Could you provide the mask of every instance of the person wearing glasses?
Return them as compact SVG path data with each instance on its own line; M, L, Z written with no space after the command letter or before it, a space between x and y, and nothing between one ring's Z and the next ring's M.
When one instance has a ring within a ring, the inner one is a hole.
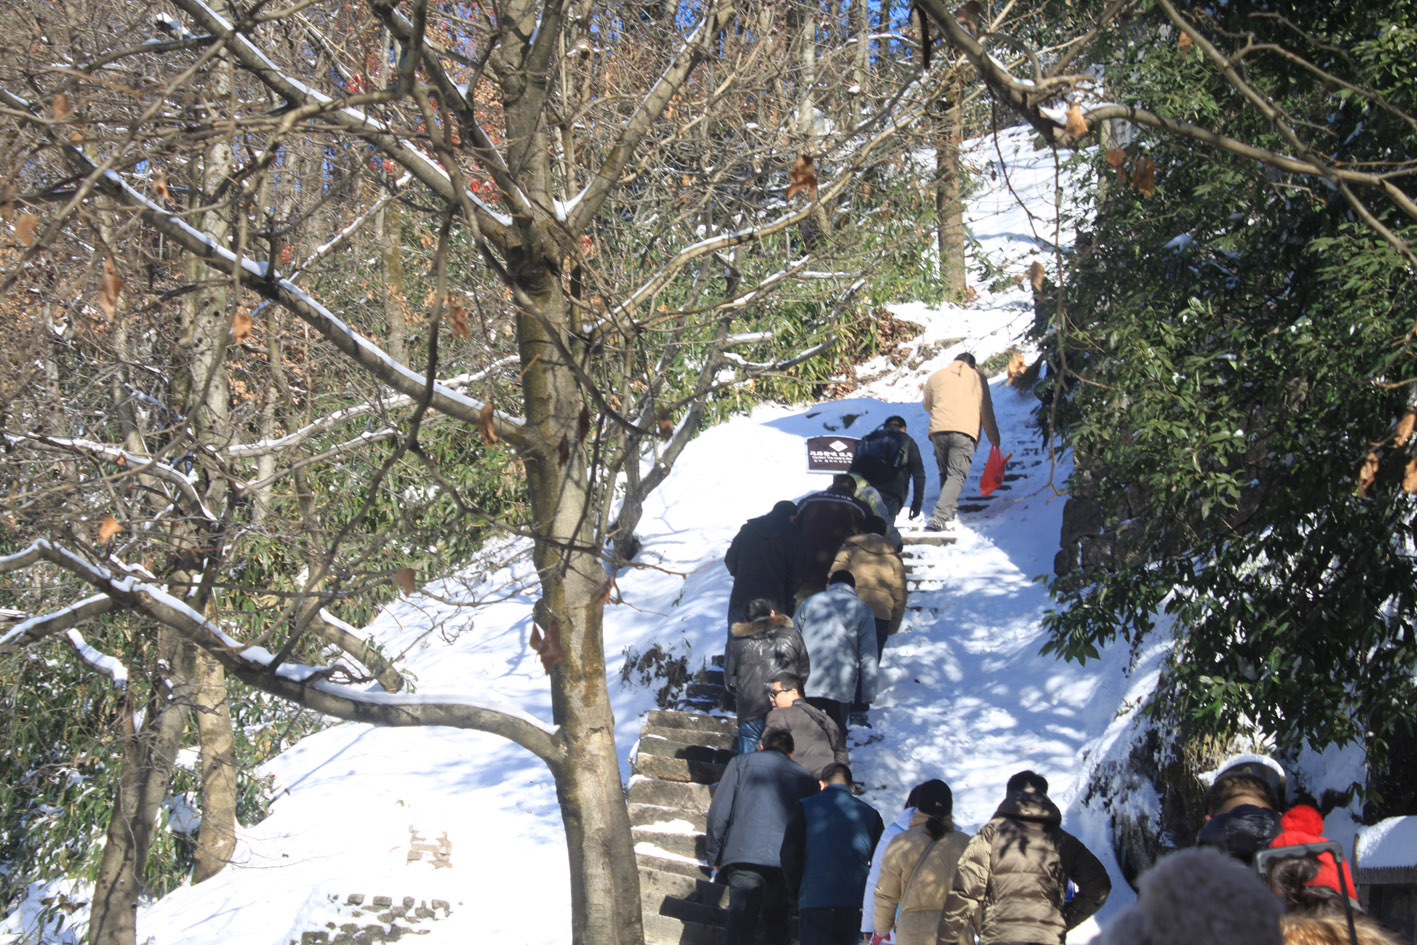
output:
M763 735L779 731L791 733L795 745L794 760L816 779L825 780L823 773L832 764L849 765L849 756L841 730L826 713L805 701L802 694L803 682L800 677L789 673L783 673L773 677L768 686L768 694L772 708L767 714Z

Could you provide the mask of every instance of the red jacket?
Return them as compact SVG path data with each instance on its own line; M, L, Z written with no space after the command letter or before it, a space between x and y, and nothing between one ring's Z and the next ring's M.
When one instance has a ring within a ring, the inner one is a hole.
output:
M1323 818L1319 811L1310 805L1300 804L1290 809L1281 817L1281 831L1269 843L1270 848L1294 845L1325 842ZM1318 874L1306 884L1312 886L1326 886L1351 897L1356 897L1357 893L1346 859L1342 865L1345 888L1340 887L1338 866L1331 853L1323 853L1318 858L1320 866Z

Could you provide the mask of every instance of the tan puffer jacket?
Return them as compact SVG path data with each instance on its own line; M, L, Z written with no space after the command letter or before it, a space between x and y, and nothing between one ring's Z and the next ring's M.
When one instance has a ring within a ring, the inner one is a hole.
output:
M951 890L958 861L969 841L968 835L955 829L948 821L946 834L932 844L926 825L929 816L917 811L912 818L911 827L893 839L885 852L875 894L874 929L883 935L894 929L896 945L933 945L940 913Z
M963 433L978 440L982 431L993 445L999 445L1000 441L988 383L979 371L964 361L955 361L946 367L932 374L924 386L923 405L930 418L928 433L949 432Z
M898 630L904 614L906 602L906 576L903 562L887 537L871 533L864 533L847 538L837 553L829 573L841 570L848 570L854 578L857 594L870 608L875 617L889 621L891 634Z
M992 819L972 838L959 862L951 893L941 914L937 938L941 945L956 942L981 908L980 945L1021 945L1025 943L1062 944L1066 933L1096 912L1106 899L1112 885L1104 867L1080 841L1060 828L1061 812L1046 795L1024 791L1009 794ZM1064 902L1069 878L1079 887L1072 901Z

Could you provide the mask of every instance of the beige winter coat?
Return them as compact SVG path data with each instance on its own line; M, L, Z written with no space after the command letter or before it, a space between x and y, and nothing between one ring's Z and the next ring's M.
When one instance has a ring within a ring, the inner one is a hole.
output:
M896 633L904 616L906 601L906 576L903 562L886 536L864 533L847 538L837 553L829 573L846 569L854 577L857 594L870 608L875 618L889 621L890 633Z
M964 361L955 361L946 367L932 374L925 383L922 405L929 415L929 433L948 432L962 433L979 440L982 430L992 444L998 445L1000 441L988 383L979 371Z
M918 812L913 815L910 828L893 839L884 853L880 875L875 892L875 930L883 935L894 928L896 945L934 945L940 914L953 884L957 863L969 840L968 835L951 827L933 846L925 825L928 815ZM961 936L972 939L972 929Z

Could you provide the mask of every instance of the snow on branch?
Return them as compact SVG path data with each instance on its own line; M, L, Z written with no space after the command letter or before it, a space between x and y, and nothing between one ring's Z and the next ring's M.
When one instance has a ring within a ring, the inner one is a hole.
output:
M444 200L458 200L457 188L447 170L384 122L352 103L380 101L382 93L365 93L337 100L316 90L282 71L266 54L231 23L202 0L173 0L176 4L211 34L226 41L233 54L243 67L276 93L297 106L317 106L323 118L376 144L383 153L406 168ZM512 223L508 216L493 209L472 192L462 187L464 197L483 218L479 223L485 233L499 234Z
M239 679L268 693L337 718L384 726L444 726L497 733L552 764L560 761L563 750L557 736L559 729L509 704L496 704L490 699L448 695L369 692L330 680L333 669L276 662L272 653L262 647L246 645L226 634L219 626L155 583L141 580L131 573L117 574L47 540L39 539L20 552L0 558L0 572L11 571L45 561L64 569L99 590L114 606L127 608L164 625L207 652ZM10 631L0 643L0 653L24 644Z
M248 459L288 450L341 424L363 417L411 406L418 400L407 394L387 399L379 399L339 410L280 437L225 447L221 452L233 458ZM441 382L445 387L455 390L486 379L498 371L519 364L517 356L509 356L498 360L482 370L446 379Z
M86 642L78 630L72 629L66 633L66 638L75 650L81 660L99 672L110 677L116 689L125 689L128 681L128 670L121 661L98 650Z
M92 618L116 609L119 604L105 594L99 594L46 614L27 617L0 636L0 652L10 649L17 649L52 637L68 630ZM0 571L9 570L4 565L8 558L0 558Z
M4 441L16 446L35 444L52 447L96 459L104 459L124 465L134 474L148 475L177 487L189 509L198 513L209 522L214 523L219 519L205 505L196 491L191 477L150 455L134 452L117 446L79 438L59 438L21 432L3 435Z
M140 211L146 221L214 268L229 275L241 273L248 277L241 284L276 302L317 330L331 343L376 378L409 398L421 398L427 383L425 377L392 358L373 342L354 331L348 324L291 281L276 274L267 263L236 255L207 235L153 202L127 184L117 172L105 171L99 184L107 194ZM439 382L434 382L430 408L464 422L479 423L484 404ZM523 428L523 420L495 411L493 421L497 434L517 446L532 445Z

